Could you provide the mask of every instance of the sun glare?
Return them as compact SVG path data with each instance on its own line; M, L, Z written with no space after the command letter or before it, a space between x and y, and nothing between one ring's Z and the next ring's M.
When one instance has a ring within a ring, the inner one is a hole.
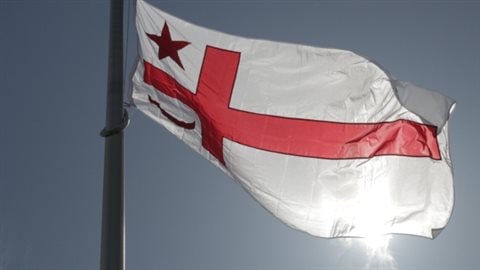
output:
M389 248L390 241L392 237L391 235L377 235L375 236L369 237L362 239L365 246L366 252L366 265L362 268L370 270L374 269L397 270L397 265L395 259L392 254Z
M363 269L388 269L392 270L397 269L395 260L389 248L390 240L392 239L391 230L391 225L390 221L392 218L393 207L388 196L389 192L388 182L384 182L369 186L367 189L366 195L359 206L359 226L362 232L365 237L360 240L363 244L365 248L367 257L367 264Z
M392 237L391 235L373 235L362 239L367 249L368 250L372 252L377 252L383 250L388 250L389 244Z

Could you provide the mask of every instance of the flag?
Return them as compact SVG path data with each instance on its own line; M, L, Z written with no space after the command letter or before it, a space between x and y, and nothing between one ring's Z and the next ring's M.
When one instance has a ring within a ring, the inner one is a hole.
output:
M386 234L395 233L416 235L432 238L447 224L453 207L453 177L448 145L447 121L454 106L454 101L437 93L394 79L384 70L372 61L347 50L321 48L239 37L200 27L177 18L139 0L137 4L136 23L139 41L139 61L133 76L133 86L130 94L131 104L164 127L239 183L262 206L287 225L318 237L366 237L376 233Z

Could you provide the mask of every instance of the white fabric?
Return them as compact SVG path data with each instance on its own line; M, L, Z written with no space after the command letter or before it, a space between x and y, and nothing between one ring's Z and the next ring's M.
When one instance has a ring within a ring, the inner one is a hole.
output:
M174 17L139 0L137 4L137 26L140 50L140 61L133 77L132 102L137 108L159 123L238 182L265 208L289 226L320 237L364 237L376 233L396 233L417 235L432 238L432 230L444 229L449 219L453 205L453 177L448 146L447 121L454 103L450 99L439 94L413 88L391 80L379 66L353 52L242 38L199 27ZM329 159L300 157L265 151L246 146L227 139L223 141L224 166L202 146L200 119L193 110L178 100L161 93L143 81L143 59L170 75L191 92L196 91L202 62L207 45L242 53L230 105L234 108L263 114L337 122L356 123L390 122L401 119L437 125L441 160L400 156L378 156L368 159ZM192 43L179 51L184 70L169 57L159 60L158 55L159 47L145 33L160 34L166 21L173 41L187 41ZM192 131L174 124L148 101L149 95L157 98L165 111L182 121L198 123Z

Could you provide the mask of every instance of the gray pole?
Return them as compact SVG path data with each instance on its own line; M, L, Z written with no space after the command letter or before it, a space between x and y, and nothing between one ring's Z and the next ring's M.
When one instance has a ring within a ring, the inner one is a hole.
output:
M104 172L102 221L100 270L124 270L125 264L125 248L124 201L123 136L123 128L126 126L127 118L123 108L123 0L110 0L110 22L109 41L108 74L106 120L106 125L101 134L105 139Z

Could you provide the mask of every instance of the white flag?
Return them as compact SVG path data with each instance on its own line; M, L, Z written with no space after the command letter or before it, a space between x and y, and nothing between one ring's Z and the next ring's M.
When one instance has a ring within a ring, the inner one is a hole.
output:
M448 150L447 120L455 104L452 100L439 94L393 79L376 64L352 52L238 37L203 28L178 19L139 0L137 4L137 27L140 50L140 60L134 75L131 103L236 180L265 208L289 226L322 237L365 237L374 234L401 233L432 237L447 224L453 205L452 168Z

